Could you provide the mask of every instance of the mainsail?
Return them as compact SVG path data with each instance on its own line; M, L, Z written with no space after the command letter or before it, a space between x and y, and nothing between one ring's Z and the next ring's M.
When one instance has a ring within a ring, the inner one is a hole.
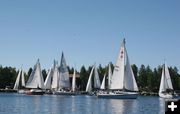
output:
M22 67L19 71L18 75L16 79L16 81L14 85L14 88L12 89L16 90L20 88L19 87L20 82L21 82L21 86L24 87L25 87L24 73L22 69ZM21 81L20 80L21 78Z
M92 90L92 80L91 82L93 73L94 67L94 65L89 76L88 82L86 88L86 92L91 92Z
M21 78L21 82L23 87L25 87L25 83L24 74L24 72L22 68L21 72L22 70L21 75L22 73Z
M138 91L138 89L136 81L134 77L134 76L129 60L125 45L125 39L124 39L120 48L119 54L115 65L114 70L111 81L113 82L111 83L110 88L113 90L123 90Z
M168 69L168 65L167 67L166 62L163 66L161 79L159 93L165 92L168 88L169 89L173 90L172 82L170 76L169 70Z
M110 89L111 81L112 74L111 65L109 63L108 68L108 89Z
M51 88L55 90L58 90L59 86L59 75L60 75L59 71L58 67L59 68L57 63L54 63L54 67L53 76L52 75L53 79L52 77L52 83Z
M75 92L76 82L76 70L74 68L74 71L72 79L72 91Z
M51 81L53 73L53 69L51 67L46 78L44 85L45 85L45 89L51 89Z
M66 88L70 88L69 74L69 73L66 63L65 58L63 53L62 52L60 67L59 66L60 75L59 88L59 89Z
M46 78L44 85L45 85L45 89L51 89L52 82L53 74L55 69L56 63L54 59L54 63L52 69L51 67Z
M40 63L38 58L36 65L34 67L33 71L32 71L30 76L26 84L26 88L39 88L44 89L44 80L42 75Z
M99 89L100 89L100 81L98 71L96 65L93 66L95 66L94 71L95 69L94 74L94 88Z

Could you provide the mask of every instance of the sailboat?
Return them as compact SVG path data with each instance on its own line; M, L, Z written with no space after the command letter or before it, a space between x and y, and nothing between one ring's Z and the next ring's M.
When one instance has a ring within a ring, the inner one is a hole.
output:
M70 88L69 72L66 64L65 58L63 53L62 53L60 66L59 69L59 74L56 81L57 81L57 88L56 88L57 90L53 92L53 94L58 95L73 95L75 94L70 91L71 86Z
M97 90L99 90L101 85L100 86L100 81L99 76L96 65L95 63L92 68L89 76L88 81L86 88L86 93L91 94L89 95L94 95L92 94L96 93ZM93 73L94 71L94 79L93 77L94 81L93 87L92 86L92 81ZM93 91L92 87L93 88L94 86L94 91Z
M34 67L33 71L32 71L28 80L26 84L26 88L27 88L31 89L27 92L27 94L32 95L40 95L44 94L44 91L43 90L45 89L44 84L44 80L42 75L40 63L38 58L36 65Z
M162 74L161 79L159 91L159 96L163 98L173 98L174 94L174 92L171 79L170 76L169 69L168 71L168 66L165 64L167 63L163 64Z
M17 91L19 93L24 93L23 87L24 88L25 88L25 84L24 73L23 69L21 68L19 71L18 75L16 79L16 81L14 85L14 88L13 89Z
M119 54L114 68L113 74L111 80L110 89L106 92L100 93L102 92L97 93L97 96L100 98L105 98L122 99L134 99L138 97L138 89L136 81L130 64L128 56L125 45L125 39L124 39L120 48Z

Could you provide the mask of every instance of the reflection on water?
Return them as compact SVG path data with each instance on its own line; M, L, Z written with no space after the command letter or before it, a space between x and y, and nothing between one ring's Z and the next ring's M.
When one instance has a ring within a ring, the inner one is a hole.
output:
M164 112L164 100L158 97L141 97L143 96L138 97L138 99L123 100L111 99L98 99L97 97L93 96L59 96L53 95L35 96L31 96L19 94L14 94L0 93L0 113L5 114L13 113L14 114L66 114L116 114L163 114Z

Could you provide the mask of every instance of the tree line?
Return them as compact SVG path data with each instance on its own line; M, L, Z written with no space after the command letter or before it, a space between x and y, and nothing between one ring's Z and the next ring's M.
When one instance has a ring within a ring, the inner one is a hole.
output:
M139 91L152 92L158 92L159 90L160 83L162 71L162 65L152 69L148 64L148 66L142 65L141 65L139 69L134 63L132 66L133 73L134 71L135 78L137 82L138 88L139 86ZM0 66L0 88L4 88L7 86L11 86L9 87L13 88L18 72L19 71L15 68L11 67L4 67ZM80 77L76 79L76 84L79 89L83 91L84 89L85 91L86 85L89 77L90 71L91 73L92 66L87 67L87 68L84 66L83 65L77 73L79 76ZM177 67L169 67L169 71L171 76L172 83L175 90L180 90L180 75L178 72L178 71ZM107 75L108 71L108 65L103 67L102 68L101 64L97 67L98 69L99 76L101 83L105 72ZM32 67L31 69L30 67L27 73L25 73L25 80L26 82L32 71ZM42 72L44 80L45 80L48 72L48 70L44 69L43 68ZM68 67L69 73L72 74L73 74L74 70L74 68L72 67ZM113 72L113 65L111 62L111 66ZM70 83L72 80L72 78L70 78Z

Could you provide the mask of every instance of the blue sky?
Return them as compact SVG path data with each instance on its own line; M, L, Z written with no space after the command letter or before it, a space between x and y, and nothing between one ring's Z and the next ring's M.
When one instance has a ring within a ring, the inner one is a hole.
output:
M122 40L126 37L126 45L131 64L136 64L139 66L142 64L149 65L153 68L162 64L164 59L166 59L169 66L177 66L180 70L180 12L180 0L52 0L0 0L0 64L3 66L12 66L18 68L23 64L23 66L26 70L34 65L39 57L43 69L47 69L51 67L54 59L60 60L62 50L63 51L68 65L72 66L76 65L78 69L83 65L88 66L95 63L105 65L111 61L115 63Z

